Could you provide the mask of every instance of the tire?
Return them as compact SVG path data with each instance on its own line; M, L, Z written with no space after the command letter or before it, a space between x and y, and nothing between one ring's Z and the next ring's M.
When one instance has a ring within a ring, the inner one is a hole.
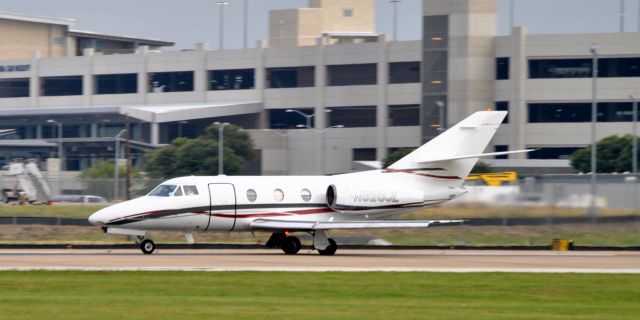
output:
M145 254L151 254L153 253L155 249L155 245L153 241L149 239L145 239L140 243L140 247L141 251Z
M292 255L296 254L300 251L301 247L301 243L299 239L297 237L289 236L285 238L284 239L281 244L281 248L285 254Z
M337 243L332 238L328 238L328 240L330 244L328 247L323 250L318 250L319 254L325 256L327 256L334 255L337 250Z

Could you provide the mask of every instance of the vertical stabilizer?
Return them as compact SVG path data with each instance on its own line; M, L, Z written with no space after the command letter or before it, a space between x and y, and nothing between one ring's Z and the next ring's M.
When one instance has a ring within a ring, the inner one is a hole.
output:
M465 179L477 161L478 157L461 159L446 159L481 154L485 149L493 137L506 115L507 111L481 111L473 114L404 157L388 167L388 169L399 170L410 170L423 169L440 170L448 175Z

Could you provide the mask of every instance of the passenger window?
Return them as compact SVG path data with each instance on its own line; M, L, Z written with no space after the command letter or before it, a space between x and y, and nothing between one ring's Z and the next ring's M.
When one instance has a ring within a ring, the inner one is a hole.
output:
M247 199L251 202L253 202L257 199L257 195L256 191L252 189L248 189L246 193L246 195Z
M174 196L182 196L183 194L182 189L179 185L173 195Z
M274 199L274 200L278 202L282 202L284 198L284 194L282 190L280 189L275 189L273 193Z
M184 187L183 185L184 193L187 196L193 195L197 195L199 194L196 186L192 185L185 185Z
M302 189L301 193L301 197L303 201L307 202L310 201L311 197L311 192L307 189Z

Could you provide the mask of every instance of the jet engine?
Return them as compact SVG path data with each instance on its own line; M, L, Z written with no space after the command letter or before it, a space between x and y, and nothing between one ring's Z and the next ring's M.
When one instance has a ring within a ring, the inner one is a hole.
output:
M421 190L414 190L396 187L376 187L360 185L336 184L332 184L327 188L326 195L327 205L335 211L343 213L367 213L374 212L378 210L385 210L397 208L403 208L423 205L424 201L424 192Z

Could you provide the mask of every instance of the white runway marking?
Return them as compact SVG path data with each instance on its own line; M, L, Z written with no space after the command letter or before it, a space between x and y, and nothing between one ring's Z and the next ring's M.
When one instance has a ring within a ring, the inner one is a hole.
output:
M640 268L636 269L607 269L585 268L401 268L374 268L328 267L313 267L309 268L281 267L205 267L201 268L193 267L58 267L54 266L46 267L21 267L0 267L0 271L118 271L122 272L131 271L173 271L196 272L427 272L450 273L570 273L593 274L640 274Z

